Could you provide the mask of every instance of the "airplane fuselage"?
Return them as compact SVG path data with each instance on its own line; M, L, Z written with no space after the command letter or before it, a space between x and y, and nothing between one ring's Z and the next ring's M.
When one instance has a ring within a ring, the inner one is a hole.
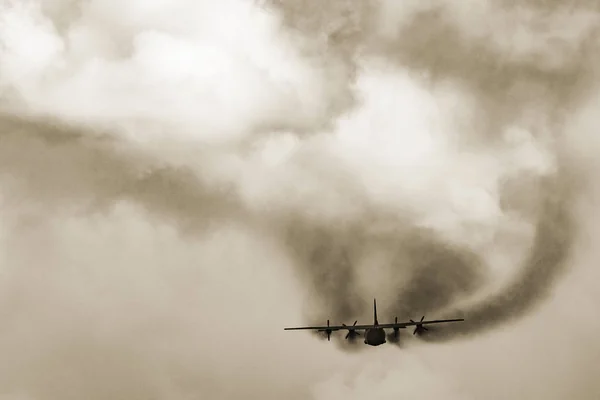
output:
M364 338L364 343L371 346L378 346L386 343L386 334L384 328L371 328L366 330L365 329Z

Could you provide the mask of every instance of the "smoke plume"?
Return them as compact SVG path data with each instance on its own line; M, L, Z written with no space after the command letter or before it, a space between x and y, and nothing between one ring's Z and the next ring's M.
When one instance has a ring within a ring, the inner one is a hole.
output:
M261 1L13 1L0 0L0 242L0 349L6 361L0 368L0 397L8 399L219 398L398 398L597 398L600 319L595 314L597 270L595 200L598 194L595 128L598 80L597 63L599 15L592 2L467 2ZM466 322L434 326L422 337L402 329L399 344L372 348L334 336L331 344L308 334L283 332L284 325L371 322L373 297L377 297L380 322L413 319L464 318Z

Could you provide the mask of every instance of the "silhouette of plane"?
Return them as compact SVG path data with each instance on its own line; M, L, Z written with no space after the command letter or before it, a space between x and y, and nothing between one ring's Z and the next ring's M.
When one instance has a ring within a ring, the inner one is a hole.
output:
M419 322L411 321L398 323L397 316L394 323L379 324L377 314L376 299L374 299L374 323L371 325L356 325L357 321L350 327L344 324L337 326L330 326L328 319L327 326L296 327L290 328L284 328L284 330L316 330L319 332L325 332L329 342L332 331L345 330L349 331L344 339L351 339L359 334L356 330L364 330L364 343L371 346L378 346L386 343L386 336L385 329L393 329L396 340L399 334L399 329L403 329L409 326L416 326L412 334L421 333L428 330L422 325L429 324L464 321L464 319L456 319L438 320L424 321L424 315Z

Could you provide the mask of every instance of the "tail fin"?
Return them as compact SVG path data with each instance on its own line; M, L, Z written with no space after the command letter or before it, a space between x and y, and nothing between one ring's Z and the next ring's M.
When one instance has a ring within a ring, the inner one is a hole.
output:
M377 310L376 304L376 300L374 297L374 325L378 325Z

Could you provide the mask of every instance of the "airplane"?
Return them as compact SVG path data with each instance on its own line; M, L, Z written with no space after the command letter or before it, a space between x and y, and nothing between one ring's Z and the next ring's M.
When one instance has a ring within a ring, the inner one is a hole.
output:
M379 324L377 314L376 298L373 305L374 316L374 320L372 325L356 325L357 321L350 327L344 324L337 326L330 326L328 319L327 326L318 326L302 327L284 328L284 330L315 330L319 332L325 332L329 342L332 331L345 330L349 331L344 339L350 339L359 334L356 330L364 330L364 344L372 346L378 346L386 343L386 336L385 329L393 329L396 340L399 334L399 329L403 329L409 326L415 326L413 335L429 330L422 325L429 324L452 322L461 322L465 319L456 319L436 320L424 321L424 315L419 322L411 321L398 323L398 318L395 317L395 323Z

